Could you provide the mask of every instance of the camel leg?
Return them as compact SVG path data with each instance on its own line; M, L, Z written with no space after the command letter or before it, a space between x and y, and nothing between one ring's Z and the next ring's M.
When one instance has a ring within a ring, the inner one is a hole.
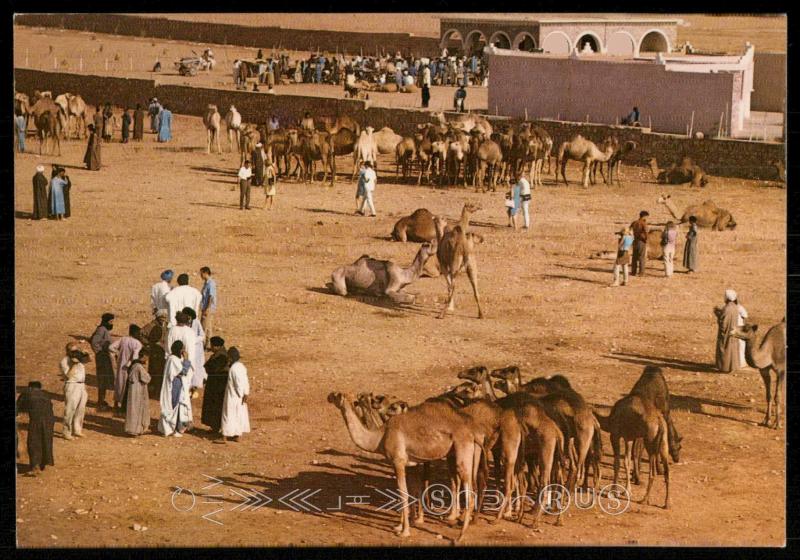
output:
M773 427L779 430L782 426L782 407L783 395L785 380L785 374L779 371L778 370L774 393L774 405L773 409L774 417Z
M415 300L415 295L406 293L398 289L393 289L387 288L385 295L389 297L394 303L405 304L413 304Z
M565 172L567 164L567 160L565 159L564 159L561 164L561 174L564 180L565 186L568 186L568 180L567 180ZM556 172L556 178L558 178L558 174ZM557 171L558 173L558 168Z
M556 439L552 438L547 441L540 441L540 456L539 465L540 473L539 500L537 500L537 510L534 518L533 527L536 528L540 518L544 509L544 503L548 501L549 496L544 490L550 483L556 444Z
M646 505L650 505L650 496L651 490L653 483L656 470L656 465L657 455L654 453L649 453L649 467L650 469L647 488L644 498L642 499L642 503L645 503Z
M220 135L219 130L218 128L215 132L216 141L218 154L222 153L220 141Z
M631 494L631 462L632 446L632 442L624 438L624 454L624 464L626 480L626 489L630 497Z
M447 284L448 294L447 298L447 302L443 308L438 318L442 320L445 316L448 310L452 310L454 293L454 280L451 274L446 274L445 277Z
M455 455L452 451L447 456L448 471L450 474L450 489L453 501L448 515L445 519L446 523L450 526L456 525L460 514L460 480L457 474L457 467Z
M620 458L620 447L619 438L616 434L612 433L611 436L611 440L612 448L614 456L614 473L613 478L612 485L617 485L619 476Z
M400 461L395 461L395 467L398 485L398 490L401 496L402 504L400 530L397 532L399 537L406 537L410 536L410 532L408 504L408 491L406 478L405 463Z
M667 443L665 440L662 445L661 450L660 457L663 468L666 490L664 509L669 509L669 472L668 449Z
M521 437L519 430L516 430L514 434L504 434L502 441L502 456L505 468L504 471L504 494L495 522L501 520L510 502L513 489L515 476L514 475Z
M765 418L761 425L769 427L770 425L772 413L772 383L770 367L759 370L765 386L766 394L766 402L767 404Z
M466 265L466 270L471 284L478 309L478 318L483 318L482 308L481 310L478 288L477 265L472 257L468 257Z
M413 523L416 526L424 525L425 504L424 501L429 484L429 467L430 469L429 463L422 463L419 469L420 477L420 490L419 495L420 497L417 506L417 515Z
M462 543L471 520L473 506L472 497L472 482L471 478L474 458L476 453L474 449L476 445L472 440L465 444L455 446L458 477L462 480L466 496L463 523L459 536L454 540L454 544Z
M589 185L590 173L590 165L589 161L585 161L584 164L582 176L582 182L584 187L588 187Z

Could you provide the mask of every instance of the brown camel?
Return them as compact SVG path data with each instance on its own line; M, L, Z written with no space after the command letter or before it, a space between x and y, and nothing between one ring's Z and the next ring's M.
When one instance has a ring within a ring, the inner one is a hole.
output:
M408 179L411 171L411 165L416 156L416 143L413 137L404 137L395 145L396 169L396 176L399 176L401 167L402 167L403 177L404 181Z
M668 168L664 170L659 169L656 158L652 158L649 162L654 179L661 184L680 184L691 183L691 187L704 187L709 181L707 174L688 157L684 157L681 161L680 165L673 164Z
M462 542L470 523L473 506L471 495L473 466L480 457L480 447L476 445L470 418L451 408L434 403L424 403L411 407L404 413L393 416L379 429L367 429L358 418L353 408L351 397L338 393L330 393L327 400L336 406L341 412L353 442L364 451L383 454L395 469L399 493L403 504L400 514L400 523L395 530L402 537L410 536L408 497L409 493L406 478L406 467L445 458L453 450L456 472L464 487L466 499L462 529L455 542Z
M468 201L462 208L461 216L456 225L460 226L468 239L472 239L476 243L482 243L483 239L480 235L469 231L470 219L472 214L480 210L480 206ZM437 255L428 260L423 271L423 276L434 278L440 276L441 272ZM454 226L448 225L446 220L441 218L444 222L446 231L452 230ZM436 223L437 217L433 218L436 235L435 239L438 239L438 231Z
M567 163L569 159L583 162L582 185L588 188L590 180L590 169L594 161L607 162L613 154L616 148L616 140L612 138L608 138L603 141L599 147L593 142L580 135L576 135L569 141L562 143L559 149L556 160L556 180L558 183L558 178L559 168L566 186L568 183L565 173Z
M331 186L335 184L336 170L336 156L350 155L353 154L359 138L358 134L351 129L342 127L331 133L316 133L321 136L326 136L326 140L331 147L333 153L330 158L331 176Z
M626 156L637 148L636 142L631 141L627 141L615 149L611 157L605 164L608 172L608 177L603 173L603 162L599 161L594 161L592 169L592 182L596 183L596 174L599 168L600 176L606 184L611 185L613 184L614 171L616 170L617 184L621 187L621 176L622 162Z
M455 278L462 270L466 270L471 284L478 309L478 317L483 319L483 313L480 304L477 282L477 262L475 252L475 243L482 243L482 238L474 235L468 235L460 223L451 230L446 230L446 221L438 216L435 220L437 228L438 247L437 254L440 272L445 275L448 288L448 301L439 316L440 319L444 318L447 311L454 311Z
M355 134L356 138L360 135L361 129L360 125L351 117L347 115L332 117L322 117L318 120L323 126L325 131L334 134L343 129L347 129Z
M434 216L430 211L424 208L416 209L411 215L402 218L396 222L391 235L394 241L407 242L407 241L418 242L428 242L435 241L437 237Z
M240 154L240 165L244 164L245 160L249 158L255 148L257 143L261 142L262 138L261 134L256 126L249 124L242 124L239 130Z
M50 111L46 111L34 117L34 122L37 129L37 136L39 139L39 155L42 155L44 146L46 151L46 145L49 140L51 147L49 153L52 154L54 148L57 148L57 155L61 156L60 144L61 124L55 113Z
M786 360L786 322L784 318L781 322L771 327L758 343L756 340L758 325L752 324L747 324L733 331L732 335L745 341L745 359L748 366L758 369L761 375L765 386L767 406L765 417L762 425L776 429L782 428L781 411L785 388ZM772 392L772 383L773 373L775 377L775 390Z
M726 229L734 229L737 225L729 211L718 207L710 200L705 201L700 205L693 205L685 208L683 212L680 212L671 199L671 195L663 194L657 199L657 203L665 205L673 217L677 219L679 224L688 222L691 216L696 216L698 227L709 227L716 231L722 231Z
M665 509L669 508L669 463L668 458L667 425L663 415L649 399L644 399L638 395L628 395L615 403L608 417L595 412L594 413L602 429L610 433L611 442L614 453L614 471L613 484L617 484L618 479L621 453L620 440L624 441L624 464L626 476L626 489L629 497L631 493L631 464L632 444L637 438L642 438L649 457L650 469L647 490L642 502L648 504L653 483L657 470L657 461L661 462L666 486Z
M480 142L480 134L474 134L470 143L470 152L472 155L472 169L474 170L473 179L473 185L477 191L485 192L484 183L487 170L490 172L490 187L493 193L496 191L496 186L499 178L498 167L503 163L503 156L501 148L497 143L489 139Z
M326 133L316 132L311 133L306 130L300 132L293 128L288 134L290 139L290 152L297 161L297 165L291 175L296 175L301 168L304 180L313 183L314 179L316 161L322 161L323 173L322 182L324 183L330 171L331 177L330 187L334 184L334 172L335 168L332 162L334 158L333 150Z

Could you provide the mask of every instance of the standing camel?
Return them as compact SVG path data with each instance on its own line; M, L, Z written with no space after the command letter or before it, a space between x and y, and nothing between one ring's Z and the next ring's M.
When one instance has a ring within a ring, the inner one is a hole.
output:
M217 153L222 153L220 143L220 128L221 118L216 105L209 104L203 118L204 125L207 131L207 153L210 154L212 144L215 140L217 147Z
M352 180L354 181L359 168L359 163L369 161L375 169L377 166L377 160L378 150L374 135L374 127L368 126L361 132L354 150L353 151L353 159L354 159Z
M497 169L503 160L501 148L497 143L488 139L481 142L479 134L473 134L470 143L470 152L472 161L473 177L473 186L478 190L485 192L484 183L487 170L490 170L490 187L493 192L496 190L496 185L498 177Z
M765 418L762 425L778 430L782 426L781 409L785 384L786 364L786 323L784 318L781 322L770 328L758 344L756 342L756 333L759 325L745 325L733 331L731 335L745 341L745 359L748 366L758 369L761 375L765 386L767 406ZM776 377L774 393L772 391L772 385L773 371Z
M61 155L60 145L61 123L55 114L51 111L46 111L35 117L34 122L37 129L37 135L39 139L39 155L42 155L43 149L46 145L49 139L51 147L55 147L58 151L57 156ZM53 154L53 148L49 153Z
M583 162L582 185L588 188L590 179L590 171L592 164L596 161L605 162L609 160L615 151L616 145L616 141L612 139L607 139L602 143L603 149L601 150L596 144L580 135L576 135L569 141L562 144L559 149L556 161L556 183L558 179L559 168L566 186L568 183L565 173L567 163L570 159Z
M225 117L225 121L227 129L230 151L233 152L235 147L238 151L240 143L240 129L242 122L242 116L232 104L229 110Z
M478 291L477 263L474 245L482 242L483 238L474 234L469 234L461 224L457 225L451 230L446 230L446 221L440 217L435 218L438 242L437 255L440 272L445 275L448 289L447 303L440 313L439 318L444 318L447 311L454 311L455 278L464 268L469 278L478 309L478 317L483 318Z
M256 144L262 140L261 135L255 126L246 124L240 126L239 135L239 147L241 154L240 161L240 165L243 165L246 160L255 148Z

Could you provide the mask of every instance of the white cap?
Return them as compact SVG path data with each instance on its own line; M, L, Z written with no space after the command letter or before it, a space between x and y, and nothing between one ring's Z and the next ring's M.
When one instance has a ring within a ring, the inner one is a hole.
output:
M726 289L725 291L725 295L726 301L733 301L737 300L737 293L732 289Z
M43 165L37 165L36 170L36 171L41 173L44 172L45 169Z

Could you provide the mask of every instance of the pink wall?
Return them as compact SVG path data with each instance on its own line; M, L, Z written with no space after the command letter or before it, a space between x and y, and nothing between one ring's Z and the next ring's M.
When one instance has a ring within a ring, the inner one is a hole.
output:
M526 107L530 118L548 118L584 122L588 113L590 122L612 124L630 112L633 106L639 106L642 124L646 126L651 118L653 131L683 134L694 110L694 130L709 135L716 135L721 114L727 110L726 120L730 118L734 84L734 73L693 73L666 71L663 66L649 63L577 60L551 57L490 55L489 63L490 71L488 102L489 113L523 118Z

